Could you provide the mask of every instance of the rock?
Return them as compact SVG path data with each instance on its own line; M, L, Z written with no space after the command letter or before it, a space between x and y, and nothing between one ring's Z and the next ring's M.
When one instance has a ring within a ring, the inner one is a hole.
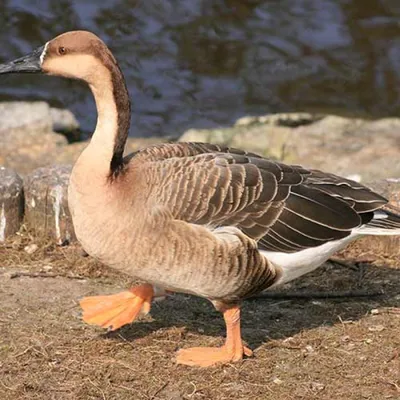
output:
M77 141L81 139L80 125L74 115L70 110L66 109L50 108L50 114L52 121L52 129L56 132L64 134L68 139L70 141Z
M325 117L321 114L299 113L280 113L276 114L269 114L262 116L247 116L239 118L235 123L235 126L247 126L255 124L269 124L278 126L295 127L303 125L307 125L319 120Z
M40 101L30 102L14 101L16 102L4 102L0 103L0 115L1 119L0 131L18 128L27 128L37 130L61 132L72 139L76 138L76 134L79 130L80 126L73 113L69 110L50 107L48 103Z
M54 154L58 153L59 149L67 144L67 140L63 135L55 134L52 130L52 120L50 114L50 109L47 103L41 102L25 103L27 102L11 102L7 103L0 103L0 164L13 169L21 174L25 174L40 166L51 164Z
M38 249L38 245L34 243L30 244L24 247L24 250L27 254L31 255L37 251Z
M57 164L68 164L72 165L74 164L81 153L88 144L88 143L89 142L85 141L84 142L80 142L72 143L68 145L63 147L55 156L54 159L54 163Z
M216 144L225 144L229 145L231 142L233 137L239 132L243 129L240 127L237 128L205 129L190 129L183 134L178 141L189 142L210 142Z
M394 176L400 176L400 118L386 118L374 121L347 118L336 116L325 116L302 113L293 113L262 116L263 117L245 117L238 120L235 126L228 128L201 130L189 130L182 135L180 141L201 141L227 145L240 148L291 164L300 164L306 167L318 169L344 176L358 176L362 182Z
M371 326L367 329L371 332L380 332L384 330L386 328L382 325L373 325L375 326Z
M55 166L40 168L28 175L25 181L25 220L28 228L31 228L36 236L49 236L55 239L58 244L63 244L68 243L76 239L74 232L72 221L69 211L67 201L67 190L71 166L65 165L55 165Z
M246 129L238 135L233 136L230 146L238 148L244 148L252 152L263 155L270 158L278 160L284 159L289 157L285 143L287 142L288 138L291 134L291 128L283 127L268 124L266 125L255 125Z
M389 200L390 204L400 208L400 178L386 178L388 179L383 179L367 183L368 187L369 187Z
M16 233L20 228L23 219L24 207L23 184L22 180L15 171L0 166L0 243L8 237Z
M15 169L19 174L24 175L39 167L48 165L53 162L54 155L58 153L60 149L67 144L67 140L63 136L48 132L33 132L31 129L27 130L12 131L8 132L6 141L2 140L0 131L0 163L9 168Z
M316 391L321 391L325 389L325 385L319 382L311 382L310 385L311 390Z
M230 128L206 129L191 129L187 131L181 136L180 141L199 142L209 142L217 144L224 144L233 147L241 148L275 159L282 159L288 156L285 146L292 132L291 128L310 124L323 118L323 115L304 113L280 113L278 114L270 114L262 116L246 116L241 118L236 121L234 126Z
M28 127L33 130L40 131L51 131L53 123L51 118L49 105L45 102L38 101L36 102L21 102L17 101L15 102L4 102L0 103L0 131L7 131L11 129Z
M63 147L59 153L55 155L54 162L58 164L74 164L84 148L88 145L89 141L84 141L70 144L67 146ZM153 138L128 138L125 151L126 155L140 149L151 145L165 142L167 140L164 138L151 137Z
M241 125L230 128L203 130L198 130L192 129L187 131L181 136L180 141L197 142L208 142L216 144L224 144L232 147L241 148L268 157L275 159L281 159L285 157L285 144L292 132L290 128L273 125L274 124L255 124L247 126Z
M288 161L346 176L351 175L360 175L362 182L394 176L400 176L400 165L399 161L400 153L400 119L390 118L373 121L358 119L352 119L334 116L328 116L319 121L307 126L303 126L293 129L293 134L289 136L286 143L287 153L291 156Z

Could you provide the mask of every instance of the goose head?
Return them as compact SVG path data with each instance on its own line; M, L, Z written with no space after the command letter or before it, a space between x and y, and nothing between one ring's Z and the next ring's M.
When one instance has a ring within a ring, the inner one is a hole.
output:
M17 73L41 73L86 81L94 96L97 108L97 124L86 153L92 156L87 158L88 164L92 164L97 160L104 164L104 169L109 177L113 177L123 168L123 153L130 126L130 99L124 79L116 60L104 42L93 33L85 31L71 31L58 36L32 52L25 56L4 64L0 64L0 74Z
M104 69L112 69L117 64L115 59L110 51L103 41L91 32L83 31L72 31L60 35L25 56L4 64L0 64L0 74L15 73L42 73L76 79L83 80L92 86L98 79L100 74L104 74Z

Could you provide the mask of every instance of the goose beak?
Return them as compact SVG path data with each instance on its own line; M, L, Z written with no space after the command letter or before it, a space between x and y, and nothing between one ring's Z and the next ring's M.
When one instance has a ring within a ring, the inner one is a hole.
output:
M15 73L37 73L42 71L41 66L42 61L41 56L44 50L44 46L38 48L31 53L23 57L17 59L8 63L0 64L0 74Z

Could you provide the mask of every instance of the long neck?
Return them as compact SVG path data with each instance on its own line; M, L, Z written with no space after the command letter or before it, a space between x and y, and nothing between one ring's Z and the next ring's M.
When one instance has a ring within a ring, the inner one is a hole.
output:
M98 115L96 128L91 140L88 150L99 163L104 171L108 170L110 177L115 176L121 170L123 159L123 153L129 130L130 124L130 102L128 93L122 73L116 63L108 66L91 82L90 86L95 99Z

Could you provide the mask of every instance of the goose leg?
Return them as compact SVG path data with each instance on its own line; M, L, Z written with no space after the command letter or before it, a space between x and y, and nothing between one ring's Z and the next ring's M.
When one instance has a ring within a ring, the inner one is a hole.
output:
M134 321L140 312L149 313L153 297L162 297L164 293L156 293L152 285L148 284L143 284L117 294L105 296L97 296L85 297L80 301L80 305L83 311L83 319L86 323L100 326L109 330L113 331L121 327Z
M199 347L179 350L177 356L176 360L178 364L183 364L193 366L207 367L217 364L235 362L241 360L245 354L247 356L252 356L252 351L248 348L244 346L241 338L240 327L240 310L239 306L234 306L223 311L224 320L226 324L227 334L226 340L224 345L218 348Z

